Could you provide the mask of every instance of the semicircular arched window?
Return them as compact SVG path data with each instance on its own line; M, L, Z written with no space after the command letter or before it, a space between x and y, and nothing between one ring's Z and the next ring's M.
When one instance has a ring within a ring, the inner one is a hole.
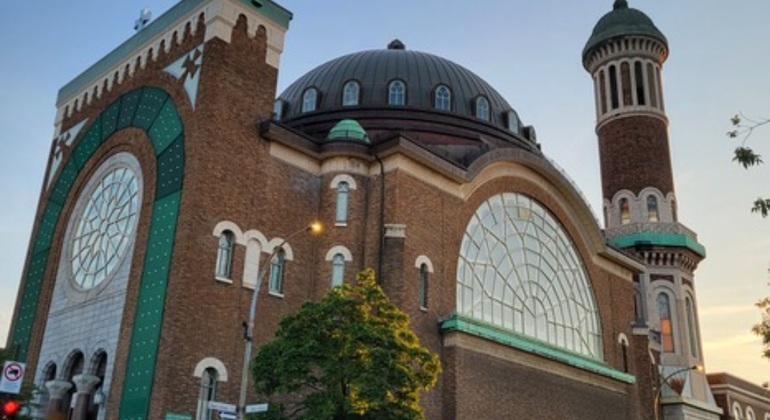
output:
M351 80L344 84L343 90L343 95L342 106L357 106L359 103L359 92L360 90L358 82Z
M406 101L406 87L403 81L395 80L390 83L388 89L389 97L389 105L395 105L400 106L405 105Z
M539 203L528 196L516 193L504 193L493 196L479 206L467 225L461 246L457 270L457 291L456 302L458 315L472 318L593 358L602 359L601 329L593 292L580 256L567 233L558 220Z
M489 121L490 114L489 107L489 102L487 98L483 96L476 97L475 106L475 116L480 119L485 121Z
M434 108L438 110L447 111L451 110L451 91L446 85L440 85L436 88L435 93Z
M309 88L303 93L302 110L303 113L315 111L317 106L317 98L318 94L316 88Z

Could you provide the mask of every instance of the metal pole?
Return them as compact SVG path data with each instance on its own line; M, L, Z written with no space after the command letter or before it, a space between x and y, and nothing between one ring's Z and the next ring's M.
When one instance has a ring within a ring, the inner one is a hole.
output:
M249 365L250 365L253 337L253 333L258 296L262 281L275 256L290 239L304 232L312 232L320 229L320 225L313 224L291 234L281 241L272 251L264 266L260 269L256 284L253 290L250 306L248 322L244 336L245 346L239 400L237 410L239 419L245 419L245 412Z

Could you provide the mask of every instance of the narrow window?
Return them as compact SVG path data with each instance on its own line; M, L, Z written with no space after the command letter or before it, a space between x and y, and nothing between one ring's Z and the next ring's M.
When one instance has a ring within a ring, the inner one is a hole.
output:
M219 238L219 246L218 250L216 270L215 274L217 278L227 279L231 279L232 273L232 263L234 240L234 234L230 231L224 231Z
M686 307L686 312L690 345L691 355L694 357L698 357L697 344L697 336L696 332L694 312L693 305L691 300L688 296L685 301Z
M618 86L618 79L617 70L616 66L613 65L609 67L610 77L610 90L611 96L610 100L612 109L616 109L619 107Z
M649 195L647 198L647 203L648 221L653 222L659 222L658 209L658 203L657 198L653 195Z
M394 80L389 85L389 105L395 105L400 106L405 105L406 88L404 83L399 80Z
M633 92L631 80L632 80L631 70L630 66L628 62L622 62L620 66L620 88L622 99L622 106L631 106L633 103Z
M673 222L677 222L678 218L677 213L677 205L676 201L672 199L671 202L671 209Z
M359 104L359 86L358 82L354 81L348 81L343 88L343 106L355 106Z
M317 90L313 88L310 88L305 91L303 95L302 112L304 113L311 112L316 110L317 100Z
M283 101L277 99L274 103L273 114L273 118L278 121L280 121L283 117Z
M427 264L424 263L420 265L419 274L419 282L418 299L420 308L424 309L428 307L428 282L429 270Z
M656 87L654 77L654 73L652 64L648 63L647 66L648 86L648 90L650 94L650 98L651 106L656 107L658 106L657 102L657 98Z
M635 71L635 75L636 89L637 101L638 105L646 105L646 101L645 94L646 90L644 84L644 80L642 62L638 61L634 63Z
M660 324L661 341L662 351L667 353L671 353L675 351L673 332L673 325L671 313L670 299L668 294L662 292L658 294L657 300Z
M607 113L607 108L606 85L606 79L604 70L601 70L599 76L600 98L601 114Z
M281 294L283 293L283 280L285 261L285 251L281 248L273 258L271 262L269 282L269 292Z
M435 90L434 108L438 110L449 111L451 106L451 92L447 86L441 85Z
M621 198L619 208L620 206L620 210L621 224L626 224L630 223L630 210L628 200L625 198Z
M508 129L512 132L517 133L519 133L520 129L520 122L515 112L512 111L508 111L506 115Z
M350 186L349 186L348 182L343 181L338 183L336 196L337 200L336 207L336 223L341 225L345 225L347 221L348 209L348 202Z
M345 259L342 253L338 253L333 256L332 261L332 276L331 283L332 287L334 287L342 285L344 277L345 263Z
M490 117L489 106L489 100L485 97L481 96L476 99L475 108L476 117L480 119L485 121L489 121Z
M197 415L196 420L212 420L213 410L208 408L208 403L211 401L215 401L216 393L216 383L218 378L218 374L216 370L212 368L206 368L201 376L198 403Z

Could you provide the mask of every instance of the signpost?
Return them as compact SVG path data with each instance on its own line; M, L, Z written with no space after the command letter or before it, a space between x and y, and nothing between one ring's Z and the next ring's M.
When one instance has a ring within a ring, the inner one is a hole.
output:
M0 378L0 392L3 392L13 394L18 394L20 391L26 367L25 363L13 361L6 361L3 366L2 375Z

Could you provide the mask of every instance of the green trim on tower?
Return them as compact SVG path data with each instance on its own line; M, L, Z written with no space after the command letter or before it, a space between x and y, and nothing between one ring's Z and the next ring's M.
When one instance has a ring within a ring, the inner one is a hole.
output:
M182 120L173 101L167 93L159 88L143 87L126 93L109 105L91 125L76 145L69 159L53 185L38 225L38 230L33 242L29 268L20 299L19 310L10 345L16 346L19 360L26 360L32 330L37 312L42 282L51 249L51 242L65 203L81 170L98 149L118 130L130 127L140 128L145 131L156 156L156 190L150 222L150 226L136 307L120 410L120 419L147 419L160 337L164 307L182 191L184 170L184 132Z
M455 314L451 317L441 322L439 327L443 331L458 331L480 337L530 353L584 370L592 372L612 379L631 384L635 383L636 379L633 375L619 371L600 361L583 356L532 338L523 336L487 323Z
M669 233L640 232L618 237L608 240L609 245L615 248L624 248L644 246L684 247L703 257L707 256L705 247L694 239L684 234Z

